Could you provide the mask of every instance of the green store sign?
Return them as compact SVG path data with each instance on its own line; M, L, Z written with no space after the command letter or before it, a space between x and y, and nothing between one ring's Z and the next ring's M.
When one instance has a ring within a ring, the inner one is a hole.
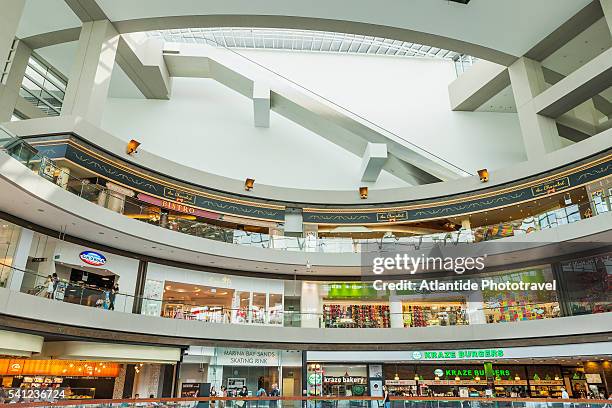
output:
M308 384L313 385L318 385L322 384L322 380L323 378L322 374L318 373L311 373L308 377L307 382L308 380Z
M471 359L494 358L504 357L504 349L482 349L464 350L458 349L460 350L427 351L416 351L412 352L412 360L452 360Z
M328 293L326 297L329 299L375 299L388 296L387 292L382 293L373 288L371 284L359 282L346 282L344 283L334 283L329 285Z

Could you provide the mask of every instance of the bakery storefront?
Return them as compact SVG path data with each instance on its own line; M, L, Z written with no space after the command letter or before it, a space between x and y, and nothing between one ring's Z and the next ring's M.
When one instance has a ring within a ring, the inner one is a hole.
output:
M355 394L355 387L370 396L378 379L388 387L391 394L397 396L475 397L542 398L561 398L562 388L566 388L571 398L605 398L611 390L612 380L612 366L610 353L612 342L597 343L486 349L462 349L407 351L307 351L307 380L306 387L309 395L347 396ZM379 371L373 367L383 367Z

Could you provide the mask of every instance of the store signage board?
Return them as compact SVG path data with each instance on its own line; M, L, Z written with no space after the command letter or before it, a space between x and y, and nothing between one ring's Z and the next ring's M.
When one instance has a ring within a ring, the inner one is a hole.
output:
M217 348L216 361L216 365L243 366L280 366L280 359L279 352L275 350L260 350L233 348Z
M504 349L453 349L451 350L427 351L415 351L411 353L412 360L462 360L496 358L504 357Z
M84 251L79 254L79 259L85 263L91 266L101 266L106 264L107 260L105 256L97 252L87 250L89 251Z

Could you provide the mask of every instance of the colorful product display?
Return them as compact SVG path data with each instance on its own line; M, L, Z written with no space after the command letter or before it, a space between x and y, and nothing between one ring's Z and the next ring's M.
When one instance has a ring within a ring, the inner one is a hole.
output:
M325 304L323 308L323 319L324 327L329 328L390 328L390 311L388 305L374 304L349 305L337 304Z
M458 303L440 304L410 304L406 303L402 304L404 327L417 327L438 326L461 325L468 324L466 313L465 303Z

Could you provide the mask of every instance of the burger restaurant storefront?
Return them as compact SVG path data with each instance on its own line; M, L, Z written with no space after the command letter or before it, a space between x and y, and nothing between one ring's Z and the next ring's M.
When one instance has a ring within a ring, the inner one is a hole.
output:
M376 395L384 383L392 395L403 396L559 398L564 387L572 398L606 398L612 390L612 365L609 354L612 342L586 344L484 349L451 349L447 350L346 352L307 351L306 380L304 386L309 395L333 396Z

